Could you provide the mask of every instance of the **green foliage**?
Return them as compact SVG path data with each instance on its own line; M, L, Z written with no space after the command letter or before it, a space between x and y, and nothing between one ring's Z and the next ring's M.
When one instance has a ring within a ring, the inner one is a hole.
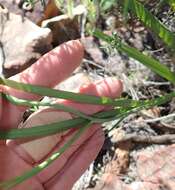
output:
M129 10L135 15L136 15L137 18L142 21L145 26L149 28L158 36L170 47L174 49L175 49L175 34L172 32L162 23L152 14L145 8L143 4L136 0L129 0L129 2L128 4L128 0L123 0L119 2L124 6L126 10L125 12Z
M92 25L94 26L96 21L97 14L96 7L97 9L95 2L96 1L86 0L81 0L81 3L86 7L87 11L87 18L91 24Z
M74 2L72 0L68 0L67 3L67 8L68 16L71 18L73 18L73 12Z
M131 1L130 0L125 0L125 2L123 8L123 15L125 19L126 21L128 17L129 8L131 3Z
M168 1L169 5L171 6L174 11L175 11L175 0L168 0L164 0L167 2Z
M105 12L109 10L115 5L116 5L117 1L118 0L102 0L100 1L100 5L101 11L104 11Z
M65 8L64 4L65 6L65 1L63 0L54 0L56 5L58 8L59 9L60 9L64 12L70 17L68 18L73 18L73 14L74 2L73 0L66 0L66 5L67 5Z
M123 52L127 54L128 56L133 58L137 60L149 68L153 71L158 74L162 77L170 81L174 84L175 84L175 73L170 71L169 68L162 64L157 60L149 56L145 55L139 51L135 48L129 46L123 43L119 40L116 35L112 36L107 35L98 30L95 30L94 33L95 36L105 41L111 45L114 48L118 49L118 50Z

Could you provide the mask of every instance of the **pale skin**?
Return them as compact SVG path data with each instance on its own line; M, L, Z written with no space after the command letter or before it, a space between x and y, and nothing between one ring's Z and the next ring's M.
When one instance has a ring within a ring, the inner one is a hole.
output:
M88 167L93 160L95 159L103 144L104 140L104 136L100 125L94 125L83 134L77 142L73 145L58 159L50 166L38 175L13 188L15 190L59 190L57 189L66 190L70 190L74 184ZM75 68L79 66L82 60L84 50L82 44L77 40L75 41L71 41L56 48L44 56L29 68L21 73L11 78L11 79L22 82L50 87L54 87L55 85L69 77ZM30 153L37 147L39 142L30 142L27 147L22 147L20 142L14 141L8 142L0 141L0 182L20 175L45 159L53 152L63 145L75 132L75 130L70 130L69 132L55 136L54 137L54 147L50 148L47 144L43 147L41 142L41 144L33 157ZM122 91L122 83L116 79L107 78L101 81L81 87L78 92L88 94L99 96L107 96L112 98L119 97ZM18 127L22 119L23 114L27 107L18 107L0 98L0 127L5 129L16 128ZM103 106L91 105L84 105L71 102L67 100L57 100L60 103L71 106L87 114L92 114L107 109ZM55 117L72 118L72 115L61 112L48 109L39 112L41 118L42 116L47 119L39 122L43 125L45 121L47 122L54 121ZM41 97L26 93L2 86L0 88L3 91L19 98L37 100ZM48 142L53 140L52 136L48 141ZM31 119L32 123L35 119Z

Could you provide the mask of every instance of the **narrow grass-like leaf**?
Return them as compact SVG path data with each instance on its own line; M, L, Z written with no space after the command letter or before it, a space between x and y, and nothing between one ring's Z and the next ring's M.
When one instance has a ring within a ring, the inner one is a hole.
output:
M83 118L74 118L76 119L72 119L55 123L54 123L47 125L36 126L31 128L27 128L13 129L6 131L1 130L0 133L0 139L14 139L19 138L34 137L38 137L50 135L57 133L59 133L69 129L84 125L90 121L92 122L93 121ZM151 107L160 105L165 103L169 101L174 97L175 97L175 91L171 93L166 95L167 96L163 96L151 100L137 101L137 105L135 100L129 107L117 108L112 110L100 112L98 113L93 115L94 118L97 118L102 119L101 123L114 120L116 119L120 119L121 117L126 116L131 113L135 112L141 109L147 109Z
M72 0L67 0L67 13L69 17L69 18L73 18L73 13L74 1Z
M111 9L117 2L119 0L100 0L100 7L102 11L107 11Z
M123 15L125 19L126 22L128 18L128 14L131 1L129 0L125 0L125 2L123 6L124 7L123 10Z
M89 95L77 93L69 92L67 91L57 90L41 86L26 84L14 81L8 79L0 78L0 84L2 84L13 88L19 90L27 92L32 93L43 96L53 97L55 98L66 99L82 103L84 103L96 105L116 106L118 107L122 106L123 107L128 107L128 103L130 107L131 103L132 104L135 106L138 102L133 100L123 99L115 99L115 100L108 97L100 97Z
M51 135L56 133L60 133L69 129L73 128L77 128L82 125L88 122L89 121L82 118L74 118L76 119L64 120L66 121L56 122L51 124L43 125L35 126L37 127L25 128L16 129L4 130L0 129L0 139L15 139L31 137L39 137Z
M26 106L30 107L35 106L39 107L37 106L46 107L50 107L67 112L74 114L78 116L89 120L96 123L100 123L105 122L105 119L98 118L92 117L83 113L76 109L68 106L62 105L64 104L54 103L48 103L36 101L31 101L23 99L16 98L16 97L4 94L3 93L3 97L7 99L10 102L15 105L22 106Z
M129 0L129 4L128 8L138 19L142 21L145 26L149 28L157 35L170 47L174 49L175 49L175 34L172 32L162 23L148 10L144 7L143 3L139 2L136 0ZM121 4L125 7L125 4L128 3L128 0L120 0Z
M105 105L113 105L115 101L113 99L106 97L100 97L89 95L81 94L70 92L59 90L57 90L41 86L28 84L18 82L0 77L0 84L8 86L13 88L19 90L27 92L32 93L43 96L53 97L63 99L67 99L82 103L94 104Z
M51 135L56 133L60 133L70 129L73 128L77 128L86 124L91 121L81 118L74 118L76 119L72 119L64 121L53 123L46 125L41 125L29 128L12 129L8 130L0 130L0 138L1 140L10 139L14 139L34 137L39 137ZM95 114L95 117L103 118L103 122L114 120L121 117L128 110L133 109L131 108L129 109L121 109L106 111Z
M86 129L90 127L91 123L87 123L84 127L81 127L72 137L68 142L64 144L62 148L61 148L56 152L54 153L47 159L40 164L36 166L32 169L31 170L24 173L23 175L16 177L13 179L6 181L0 183L0 187L4 190L8 190L12 188L26 180L36 175L51 164L65 152L85 131Z
M173 11L175 11L175 0L164 0L168 2L171 7L172 7Z
M116 38L113 37L103 33L101 31L97 30L95 30L94 33L95 36L105 41L110 44L111 44L111 46L125 53L129 56L137 60L149 68L153 71L158 74L162 77L168 80L174 84L175 84L175 73L170 71L168 67L162 64L157 60L147 55L145 55L139 51L135 48L129 46L123 43Z

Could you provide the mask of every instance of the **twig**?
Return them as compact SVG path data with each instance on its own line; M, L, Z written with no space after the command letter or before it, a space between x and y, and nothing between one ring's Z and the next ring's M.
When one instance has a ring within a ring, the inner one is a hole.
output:
M159 86L164 85L170 85L172 83L168 82L161 82L147 81L143 81L143 84L148 86L151 85Z
M149 123L153 123L159 121L165 120L170 118L175 117L175 113L171 113L173 114L169 114L169 115L156 118L152 119L143 120L143 122ZM139 122L140 122L140 121L139 120Z
M131 80L129 80L129 78L123 73L122 75L124 83L127 88L130 92L133 100L139 100L139 98L136 91L133 86L131 82Z
M87 59L83 59L83 62L86 63L90 64L98 68L103 70L111 76L115 76L114 73L112 73L108 68L107 70L103 64L102 65L98 64L93 61Z
M158 136L146 136L133 134L129 134L127 135L123 138L116 141L117 144L123 142L130 141L140 143L156 144L164 144L171 143L175 143L175 134L160 135Z
M43 27L48 27L48 26L50 23L59 22L63 20L65 20L70 19L68 15L67 14L63 14L63 15L56 16L52 18L44 20L41 25ZM73 9L73 17L76 16L81 15L86 13L86 10L84 6L80 5L74 8Z
M80 33L81 39L85 37L85 27L87 19L87 9L85 8L84 12L81 16L80 14Z

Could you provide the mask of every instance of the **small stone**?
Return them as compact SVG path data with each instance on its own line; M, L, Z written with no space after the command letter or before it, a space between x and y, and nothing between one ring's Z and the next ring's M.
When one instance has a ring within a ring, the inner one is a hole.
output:
M108 29L111 30L109 29L114 30L116 27L117 23L115 22L117 22L117 18L114 16L109 16L106 20L106 22L105 22L107 26Z
M132 190L131 188L120 179L120 177L116 176L113 174L105 174L100 182L93 190Z
M87 56L88 58L93 60L96 63L102 65L105 63L104 60L102 52L98 47L96 43L94 42L94 38L90 36L91 37L87 37L82 40L83 44L85 48L85 50L88 56Z
M84 14L86 10L84 6L83 6L80 5L74 8L73 8L71 17L70 19L70 15L64 14L59 15L51 18L50 19L46 19L41 22L41 26L43 27L47 27L51 29L53 34L53 43L55 46L65 42L71 40L75 39L80 38L80 31L79 24L78 19L79 21L80 16Z
M175 169L174 165L175 161L175 145L172 145L161 148L161 149L156 151L149 154L147 154L143 152L138 156L137 161L137 171L139 175L140 179L141 179L144 181L149 181L153 183L156 183L168 186L170 189L174 189L175 185L174 178L175 180Z
M4 18L3 22L3 26L1 30L2 35L1 40L3 50L2 50L4 55L3 72L6 77L9 77L15 74L20 72L28 67L41 57L44 54L50 50L51 50L52 46L51 44L52 40L52 34L50 29L46 28L41 28L36 25L30 21L26 18L22 20L21 16L13 14L14 13L9 13L9 16ZM1 16L4 13L0 13Z

